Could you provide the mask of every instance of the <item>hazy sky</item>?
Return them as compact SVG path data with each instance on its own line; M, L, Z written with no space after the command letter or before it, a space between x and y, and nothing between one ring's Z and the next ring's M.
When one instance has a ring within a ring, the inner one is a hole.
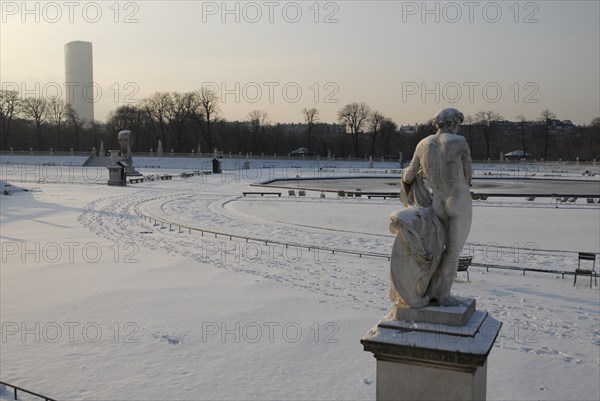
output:
M318 107L322 121L334 122L338 108L353 101L364 102L402 125L425 121L439 109L453 104L467 115L491 109L512 120L520 113L533 120L547 107L559 117L583 125L600 115L600 1L460 1L453 2L367 1L259 1L255 2L157 1L37 2L1 1L2 19L0 30L0 79L4 88L18 86L32 94L52 94L64 81L64 44L75 39L93 42L95 83L102 91L95 108L96 118L104 121L108 112L127 102L134 102L158 91L191 91L208 82L220 90L224 118L243 121L250 110L266 110L272 122L301 122L303 107Z

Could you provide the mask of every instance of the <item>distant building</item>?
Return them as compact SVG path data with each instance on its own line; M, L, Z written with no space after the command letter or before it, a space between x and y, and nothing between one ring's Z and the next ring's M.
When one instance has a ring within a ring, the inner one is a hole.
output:
M523 127L541 127L546 125L546 121L539 120L525 121L509 121L506 120L502 121L494 121L492 125L497 128L501 129L508 132L517 130ZM567 131L573 128L574 126L570 119L565 120L551 119L548 123L549 131L555 133L558 131Z
M405 125L407 126L401 125L399 129L399 132L402 134L408 135L412 135L416 133L417 131L417 125L412 126L410 125Z
M328 123L315 123L313 128L315 132L318 132L326 134L344 134L347 132L344 124ZM293 134L303 134L307 132L308 128L308 124L304 123L283 123L279 126L284 129L286 133Z
M297 123L282 123L278 125L283 129L283 131L289 134L302 134L306 132L307 130L307 124Z
M569 120L565 120L561 121L557 119L552 119L549 124L550 132L554 132L555 133L559 131L563 131L567 132L572 130L573 127L573 123Z
M522 160L531 159L532 155L522 150L516 150L505 154L504 156L506 160Z
M82 120L89 122L94 121L94 99L95 93L93 77L93 64L92 43L83 41L74 41L68 43L64 46L65 62L65 84L66 102L70 104L77 113L78 117Z

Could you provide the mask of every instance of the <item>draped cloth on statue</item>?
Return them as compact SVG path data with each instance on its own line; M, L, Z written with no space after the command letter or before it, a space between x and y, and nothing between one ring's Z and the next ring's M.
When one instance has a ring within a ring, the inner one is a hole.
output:
M444 250L445 236L445 230L442 222L432 209L432 196L424 181L422 172L419 172L411 185L402 182L401 198L406 208L391 213L389 231L396 235L392 250L391 258L390 297L397 306L418 308L429 305L429 298L426 294L429 283L439 264Z

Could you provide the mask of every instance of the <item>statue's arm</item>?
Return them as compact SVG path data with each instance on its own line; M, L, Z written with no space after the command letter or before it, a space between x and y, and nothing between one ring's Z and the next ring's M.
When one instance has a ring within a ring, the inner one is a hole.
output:
M472 162L471 158L470 149L467 143L465 141L463 148L462 156L463 168L464 173L466 182L469 186L471 185L472 177Z
M412 183L416 175L419 170L420 166L419 147L416 148L414 155L410 163L403 173L402 181L408 184Z

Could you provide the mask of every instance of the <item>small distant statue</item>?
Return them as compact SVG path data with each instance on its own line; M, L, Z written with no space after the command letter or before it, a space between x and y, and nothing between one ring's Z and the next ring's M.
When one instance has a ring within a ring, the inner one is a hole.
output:
M125 158L125 161L130 165L132 161L132 147L133 135L130 130L123 130L118 133L118 141L120 145L121 156Z
M472 218L472 203L470 189L472 174L470 150L464 137L457 135L458 129L464 118L461 112L453 108L447 108L437 112L432 121L438 129L437 133L422 140L417 146L410 164L404 171L401 184L401 199L405 207L390 216L390 231L397 235L392 249L390 295L397 307L421 308L435 302L443 306L459 305L459 301L449 294L458 267L459 257L470 230Z

